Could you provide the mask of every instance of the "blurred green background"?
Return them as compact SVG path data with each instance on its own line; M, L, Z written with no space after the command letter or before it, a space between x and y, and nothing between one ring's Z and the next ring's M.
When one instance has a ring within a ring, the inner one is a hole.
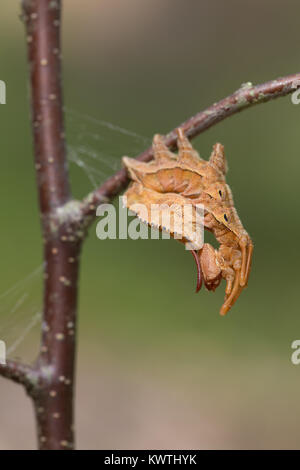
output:
M195 268L193 260L176 241L124 240L99 241L93 225L83 251L80 294L77 407L77 443L79 448L179 448L299 448L300 436L299 367L291 363L291 342L300 337L299 288L299 133L300 106L293 105L289 96L248 110L219 124L196 139L194 144L204 158L208 158L213 144L218 141L224 144L229 165L228 178L240 216L255 245L253 267L248 288L225 319L218 314L224 295L224 282L214 295L203 290L195 296ZM155 132L166 133L190 116L232 92L246 81L257 83L299 71L298 50L300 4L295 0L280 1L154 0L64 0L63 62L67 136L71 154L88 165L97 182L110 174L122 155L134 156L146 147L144 140L123 134L87 117L103 120L151 139ZM7 104L0 106L1 138L1 267L1 293L5 291L41 264L41 240L30 130L29 93L23 25L19 19L19 2L6 0L2 5L0 52L0 79L7 83ZM1 379L0 428L0 449L35 448L34 426L30 403L20 388ZM34 289L25 284L0 300L0 321L14 320L5 333L12 343L20 337L40 305L39 278ZM77 198L93 188L84 169L70 163L73 192ZM33 360L40 340L37 327L11 355ZM28 293L25 315L19 328L14 306L24 293Z

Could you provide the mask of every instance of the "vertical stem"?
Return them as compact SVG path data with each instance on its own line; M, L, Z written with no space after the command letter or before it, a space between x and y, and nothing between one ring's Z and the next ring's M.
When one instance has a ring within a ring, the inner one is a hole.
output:
M76 337L77 284L80 247L80 237L76 235L76 227L68 222L60 222L59 209L70 200L70 193L66 159L62 103L60 45L61 0L23 0L23 12L26 28L30 74L32 115L35 160L44 242L44 252L45 270L43 327L40 353L36 364L39 380L32 394L35 407L38 430L39 445L41 449L65 449L74 448L73 415L74 374Z
M80 244L65 240L68 234L62 231L64 235L48 241L46 245L47 272L44 299L44 312L41 350L37 364L41 379L35 395L33 396L38 427L38 436L40 448L51 449L74 448L73 413L76 334L77 288Z
M35 152L35 161L37 173L41 214L44 216L55 208L65 203L70 198L70 192L67 173L63 116L62 105L61 72L60 26L61 22L61 0L24 0L23 5L27 32L28 58L30 71L33 131Z

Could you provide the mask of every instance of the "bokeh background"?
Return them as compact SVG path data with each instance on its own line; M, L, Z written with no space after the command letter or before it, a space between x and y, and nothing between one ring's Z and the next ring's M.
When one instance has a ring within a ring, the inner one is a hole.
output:
M93 225L85 245L82 261L79 320L78 375L76 397L77 447L81 449L166 449L299 448L300 436L299 367L291 363L291 342L300 337L299 292L299 175L300 171L299 138L300 107L292 104L289 96L248 110L221 123L197 138L193 143L206 159L216 141L224 143L229 164L228 179L241 217L255 244L253 267L249 285L227 317L221 318L218 313L224 297L224 283L215 294L204 291L195 296L195 268L193 260L176 241L124 240L99 241ZM247 81L257 83L299 71L299 2L271 0L258 1L216 0L65 0L63 16L64 88L71 175L74 195L81 197L112 172L124 154L133 156L145 148L155 132L166 133L188 117L230 93ZM0 105L1 143L0 189L1 231L0 337L12 348L11 356L33 361L39 344L38 326L31 328L41 305L40 278L35 269L42 264L42 249L31 142L28 81L23 26L19 18L19 2L8 0L1 3L0 54L0 78L7 83L7 105ZM0 449L32 449L36 444L31 404L20 387L0 379ZM132 131L127 133L114 126Z

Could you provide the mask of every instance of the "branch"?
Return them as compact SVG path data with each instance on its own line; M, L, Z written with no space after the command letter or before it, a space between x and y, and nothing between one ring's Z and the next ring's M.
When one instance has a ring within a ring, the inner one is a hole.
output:
M300 87L300 73L298 73L254 86L250 83L245 84L231 95L214 104L205 110L200 112L183 123L179 126L183 129L186 135L191 139L197 136L209 128L228 117L250 107L291 93ZM82 215L85 220L88 217L91 222L95 216L95 208L100 204L114 197L126 187L129 181L126 170L122 169L103 183L100 187L86 197L83 202L82 207ZM172 149L177 149L177 138L176 129L173 129L165 138L165 142L168 147ZM153 158L153 152L152 147L150 147L135 158L141 161L148 162Z
M0 364L0 376L7 378L19 384L22 384L28 392L32 388L34 380L33 380L35 373L33 369L28 365L24 364L10 360L5 364Z
M60 26L61 18L61 0L56 1L42 0L23 0L23 15L25 20L28 49L28 61L30 69L32 120L35 155L35 162L39 193L41 215L46 215L59 206L65 203L70 197L67 169L64 130L62 105L61 74Z
M40 449L69 449L74 447L73 409L76 338L77 288L79 262L82 233L75 224L60 218L60 207L67 206L71 214L76 213L76 204L68 203L70 199L70 193L65 143L62 100L60 27L61 23L61 0L23 0L23 16L25 21L30 72L31 98L35 161L43 232L45 269L43 317L43 327L40 352L36 365L39 381L32 392L36 413L39 445Z

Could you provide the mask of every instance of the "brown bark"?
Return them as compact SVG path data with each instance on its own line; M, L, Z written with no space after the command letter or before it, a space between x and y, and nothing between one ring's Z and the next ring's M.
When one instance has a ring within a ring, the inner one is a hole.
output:
M44 292L43 325L40 354L35 367L39 375L39 380L36 388L32 390L38 428L39 445L41 449L51 449L74 448L73 420L73 405L76 329L77 293L78 268L81 239L78 233L76 224L61 220L59 209L70 200L70 194L65 145L61 77L61 47L60 43L61 5L60 0L53 1L45 0L24 0L23 11L26 29L31 88L31 100L35 161L44 244L45 275ZM72 205L69 212L72 216Z

